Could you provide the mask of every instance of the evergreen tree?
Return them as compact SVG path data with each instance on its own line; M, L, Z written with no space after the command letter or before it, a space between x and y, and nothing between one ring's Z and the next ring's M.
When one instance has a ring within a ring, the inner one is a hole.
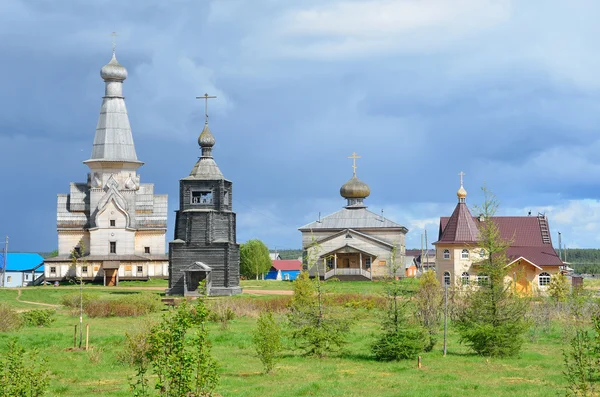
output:
M486 253L485 257L476 265L481 273L487 275L487 281L480 284L478 288L471 291L464 291L464 298L468 306L459 314L456 324L461 337L461 342L465 342L477 353L488 356L509 356L517 354L521 349L528 324L525 318L527 307L525 301L517 296L510 283L505 282L508 273L506 251L510 243L502 239L499 229L492 219L498 207L497 199L484 187L485 202L478 210L485 218L479 230L480 236L479 246Z

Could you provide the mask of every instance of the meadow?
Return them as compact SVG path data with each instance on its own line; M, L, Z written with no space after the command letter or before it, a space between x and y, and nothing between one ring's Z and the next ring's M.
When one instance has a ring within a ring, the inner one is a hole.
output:
M360 302L351 309L357 320L351 330L347 344L343 350L322 359L306 357L294 349L293 341L284 336L285 350L272 375L264 375L252 344L252 333L256 320L253 315L239 316L230 322L228 329L221 329L220 324L210 323L209 328L213 354L220 366L220 383L215 392L223 396L479 396L532 396L563 395L566 384L562 374L563 330L557 323L531 332L521 354L517 358L491 359L476 355L460 343L454 329L449 327L447 356L443 357L441 339L432 352L422 354L423 367L418 370L416 360L384 363L373 360L369 347L379 328L380 310L361 306ZM161 312L138 317L84 318L84 324L90 324L90 351L72 351L74 325L78 323L78 314L60 304L64 295L79 292L76 286L22 288L20 296L16 290L0 289L0 302L5 302L18 311L51 307L24 302L34 302L56 306L56 321L47 328L26 327L14 332L0 333L0 352L4 352L9 338L16 338L28 350L38 349L36 354L47 359L51 380L48 396L79 396L84 395L129 396L128 379L134 375L134 369L117 361L117 353L121 350L126 332L136 330L144 324L161 319ZM293 284L285 282L248 280L243 282L244 295L228 299L240 305L261 300L281 300L287 297L254 295L252 290L290 290ZM116 289L91 286L84 287L94 298L117 299L125 295L144 294L161 295L161 281L149 286L138 283ZM379 283L339 282L331 285L332 293L351 297L362 296L366 298L383 292ZM413 282L406 282L407 295L415 286ZM285 319L282 313L277 316L282 323Z

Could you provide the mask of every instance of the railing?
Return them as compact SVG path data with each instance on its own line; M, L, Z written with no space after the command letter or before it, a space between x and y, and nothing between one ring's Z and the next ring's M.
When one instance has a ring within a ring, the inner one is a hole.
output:
M331 269L325 273L324 278L326 280L329 278L337 276L362 276L369 279L372 279L371 272L363 269L357 268L338 268L336 269Z
M43 284L41 283L45 280L45 276L46 275L42 274L34 280L29 283L29 285L37 286L38 285Z

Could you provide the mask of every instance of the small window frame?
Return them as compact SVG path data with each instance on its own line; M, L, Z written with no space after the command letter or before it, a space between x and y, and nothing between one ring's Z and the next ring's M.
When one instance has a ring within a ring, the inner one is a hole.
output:
M451 276L450 272L446 271L443 275L444 286L450 286L451 284Z
M463 249L461 252L461 259L466 260L470 259L469 258L469 250L467 249Z
M117 252L117 245L116 241L110 241L109 244L109 253L112 254L116 254Z
M551 275L547 272L543 272L538 275L538 286L541 288L545 288L549 286L550 284L551 279Z
M114 219L110 219L109 222L110 227L116 227L116 220Z
M143 267L142 265L138 265L136 271L137 269L137 273L143 273Z
M444 249L443 252L443 259L448 260L450 259L450 251L448 249Z
M463 272L461 275L461 284L466 286L470 284L470 276L468 272Z

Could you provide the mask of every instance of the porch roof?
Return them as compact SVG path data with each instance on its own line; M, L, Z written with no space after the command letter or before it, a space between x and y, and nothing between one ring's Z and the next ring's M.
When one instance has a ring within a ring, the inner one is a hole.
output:
M333 254L336 253L341 250L346 249L351 249L357 252L363 253L368 255L370 256L377 257L377 254L375 254L366 250L358 248L350 244L346 244L344 245L334 249L320 255L320 257L325 257Z

